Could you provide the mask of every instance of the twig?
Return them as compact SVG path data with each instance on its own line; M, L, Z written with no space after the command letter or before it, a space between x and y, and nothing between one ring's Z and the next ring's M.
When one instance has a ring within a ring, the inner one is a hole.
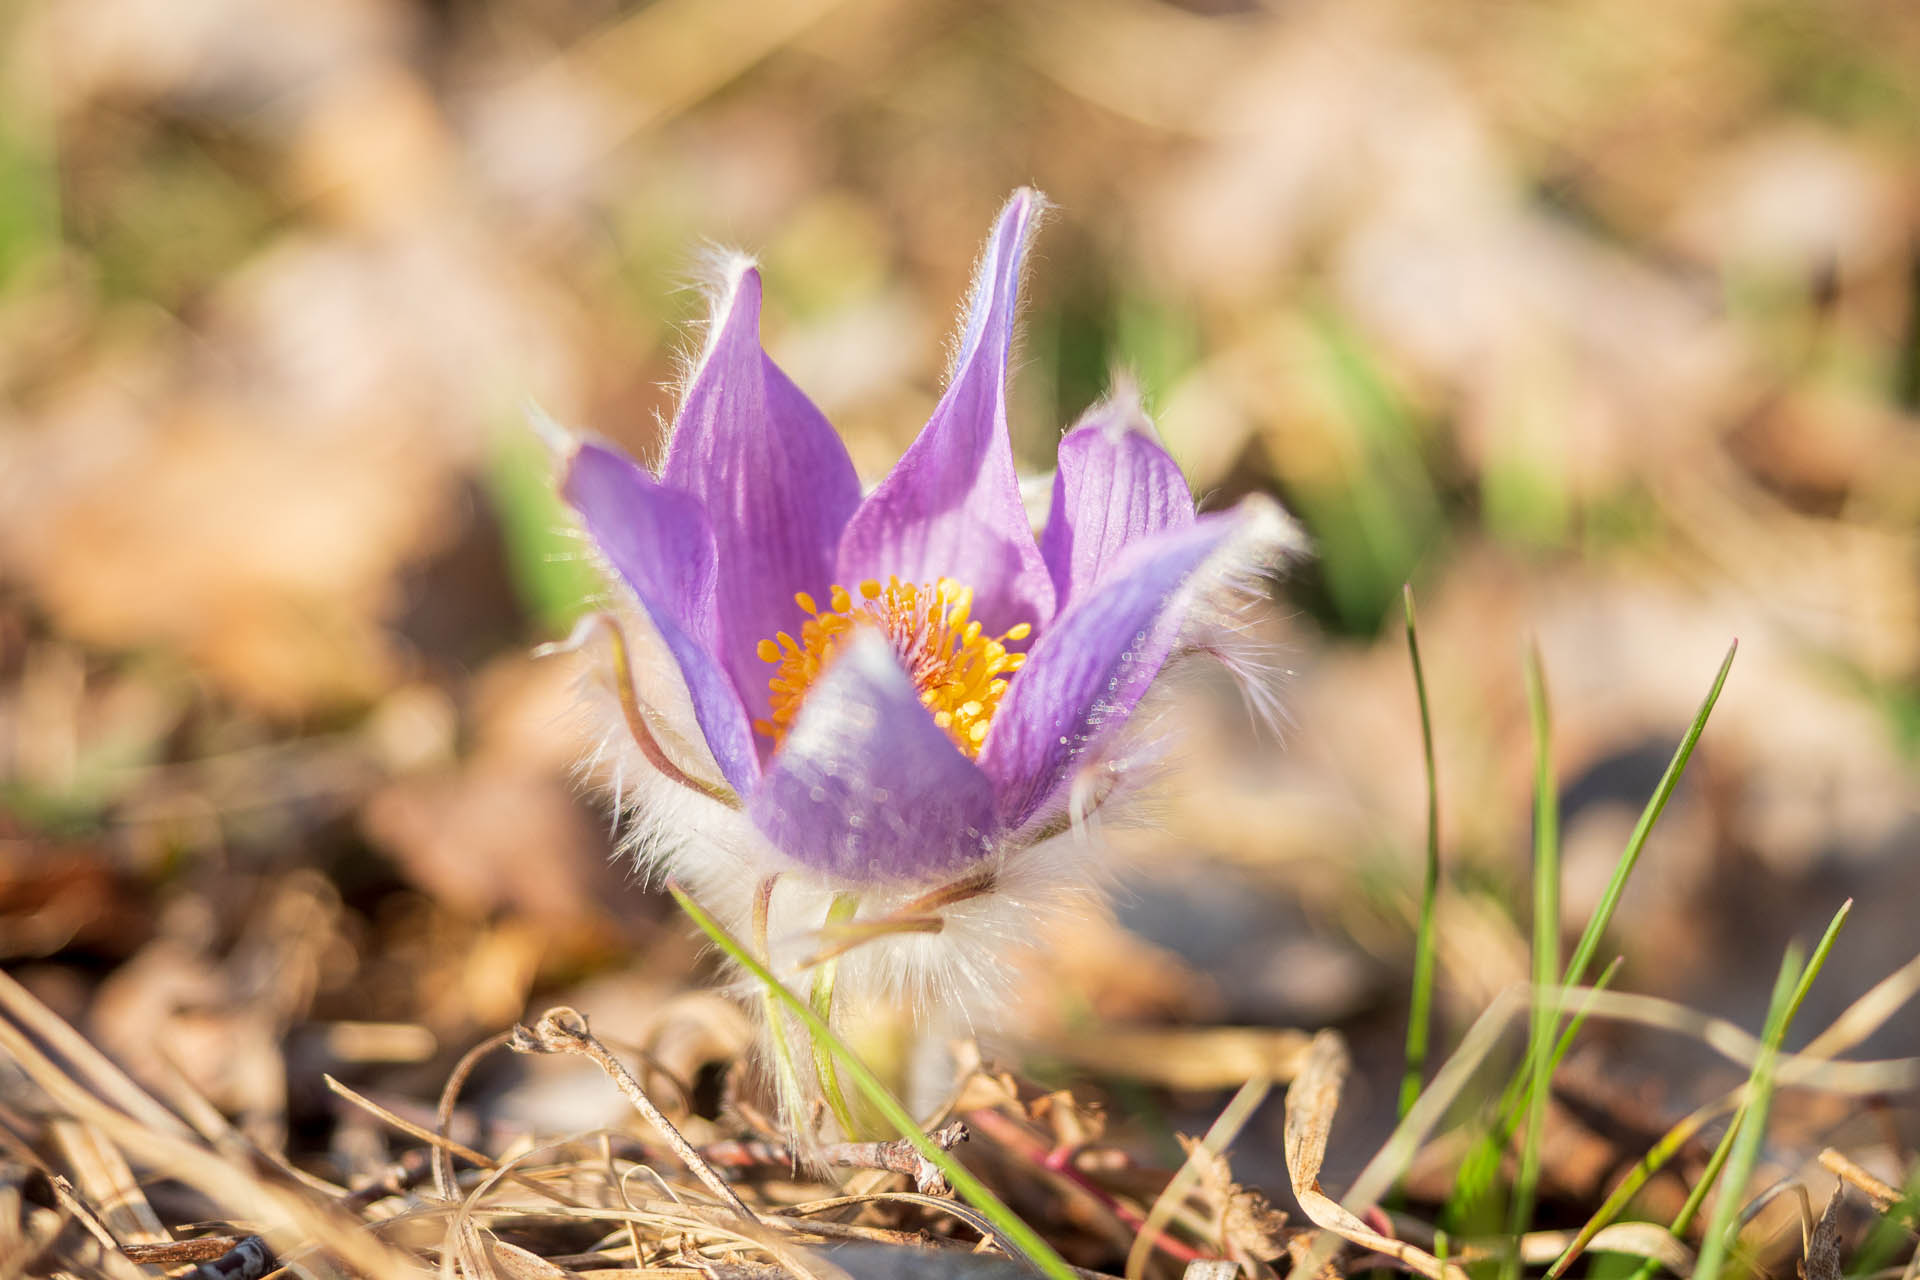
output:
M823 1153L828 1163L840 1167L883 1170L912 1176L917 1192L930 1195L952 1195L952 1189L942 1171L904 1139L883 1142L848 1142L830 1145ZM965 1123L956 1121L928 1136L943 1150L950 1150L969 1136Z
M491 1171L501 1167L499 1162L479 1151L412 1122L355 1091L324 1072L321 1079L329 1089L392 1127L433 1147L444 1147L454 1155L481 1169ZM541 1196L562 1205L577 1207L582 1203L557 1188L530 1177L514 1172L509 1175L514 1181Z
M129 1260L138 1265L170 1268L189 1263L209 1262L222 1257L242 1242L243 1237L230 1235L210 1236L161 1243L129 1244L121 1247Z
M63 1210L79 1223L101 1248L102 1269L109 1277L119 1277L133 1273L133 1268L127 1261L116 1240L89 1205L83 1200L70 1180L54 1173L48 1180L58 1202Z
M229 1251L217 1258L200 1264L189 1276L187 1280L260 1280L280 1267L265 1240L256 1235L243 1238Z
M744 1221L758 1227L759 1219L648 1097L639 1082L611 1052L590 1031L586 1017L575 1010L563 1006L548 1010L532 1027L516 1026L507 1042L512 1051L523 1053L567 1053L585 1056L601 1067L629 1101L662 1135L691 1172Z
M413 1189L433 1175L437 1147L410 1148L371 1179L355 1187L340 1201L342 1208L358 1212L391 1195L398 1195Z
M510 1040L509 1033L500 1033L489 1037L469 1049L459 1060L444 1085L436 1112L436 1132L444 1138L448 1135L457 1098L467 1079L481 1058ZM441 1199L450 1200L455 1197L452 1153L444 1146L436 1145L433 1149L432 1169L436 1191Z
M817 1157L829 1166L900 1173L913 1177L917 1191L929 1195L951 1195L951 1188L944 1174L904 1139L884 1142L843 1142L824 1145L817 1152ZM791 1147L781 1143L756 1140L729 1139L699 1147L702 1158L716 1167L743 1170L766 1167L793 1169L800 1159ZM943 1150L949 1150L970 1137L965 1123L957 1121L928 1136Z
M1900 1189L1880 1179L1836 1149L1829 1147L1820 1153L1819 1162L1823 1168L1845 1182L1851 1184L1867 1196L1882 1213L1888 1212L1903 1198Z

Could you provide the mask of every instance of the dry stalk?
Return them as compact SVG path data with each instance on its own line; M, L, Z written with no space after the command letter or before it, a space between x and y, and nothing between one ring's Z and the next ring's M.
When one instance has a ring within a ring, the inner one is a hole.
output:
M927 1195L951 1195L951 1190L943 1173L904 1138L883 1142L845 1142L829 1144L820 1149L817 1156L829 1166L903 1174L913 1178L916 1190ZM745 1169L763 1167L792 1169L798 1160L793 1150L784 1144L752 1141L725 1140L700 1147L701 1158L718 1167ZM968 1128L963 1122L956 1121L928 1135L942 1150L949 1150L968 1139Z
M844 1142L831 1145L823 1153L828 1163L840 1167L884 1170L911 1176L917 1192L927 1195L951 1195L951 1189L944 1174L909 1142L903 1139L884 1142ZM942 1150L950 1150L968 1137L968 1131L964 1123L956 1121L927 1136Z
M481 1152L415 1124L372 1101L329 1075L322 1074L323 1081L330 1090L367 1111L392 1127L436 1148L444 1146L448 1151L479 1168L491 1171L499 1167L499 1162ZM557 1189L516 1173L511 1176L515 1182L556 1203L576 1207L580 1202ZM343 1203L356 1206L360 1203L357 1192L344 1198Z
M493 1050L509 1042L510 1033L501 1033L487 1038L467 1051L457 1063L443 1087L436 1114L436 1131L443 1139L447 1136L458 1096L468 1077L481 1058ZM455 1198L455 1182L450 1149L437 1143L433 1148L433 1173L437 1195L445 1201Z
M532 1027L516 1026L507 1042L512 1051L523 1053L566 1053L587 1057L601 1067L633 1106L656 1128L690 1171L744 1221L758 1228L759 1219L648 1097L639 1082L590 1030L585 1016L570 1008L558 1007L548 1010Z
M214 1261L229 1253L247 1237L228 1235L215 1235L162 1243L125 1245L123 1249L129 1259L139 1265L169 1269L183 1265Z
M111 1280L137 1280L141 1273L127 1259L113 1236L67 1178L56 1174L49 1176L49 1183L61 1208L82 1226L98 1247L99 1254L95 1262L99 1270Z
M1900 1189L1882 1180L1836 1149L1830 1147L1823 1150L1818 1159L1823 1168L1862 1192L1883 1214L1893 1208L1903 1198Z

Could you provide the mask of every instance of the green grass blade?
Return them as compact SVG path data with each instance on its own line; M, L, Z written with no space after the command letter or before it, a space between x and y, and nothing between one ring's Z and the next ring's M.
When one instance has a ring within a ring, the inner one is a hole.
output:
M1853 910L1854 900L1849 898L1841 904L1816 946L1808 962L1805 972L1796 986L1785 1014L1782 1029L1783 1038L1810 993L1811 988L1825 964L1841 930Z
M1700 1108L1679 1122L1638 1162L1547 1271L1548 1280L1556 1280L1581 1253L1598 1232L1613 1221L1650 1178L1710 1121L1732 1109L1734 1116L1668 1231L1678 1239L1690 1229L1708 1191L1724 1167L1748 1111L1749 1089L1745 1086L1724 1098ZM1783 1037L1821 970L1854 903L1848 899L1831 920L1789 1000L1781 1031ZM1660 1264L1650 1257L1639 1266L1632 1280L1650 1280Z
M1616 956L1601 973L1589 989L1561 1032L1560 1037L1550 1057L1550 1071L1556 1071L1575 1043L1589 1013L1594 996L1608 988L1623 965L1624 957Z
M1503 1271L1515 1279L1520 1275L1519 1240L1531 1220L1541 1165L1540 1145L1547 1107L1558 1021L1558 1002L1541 994L1560 974L1559 933L1559 890L1560 886L1558 796L1551 751L1551 719L1544 675L1537 646L1530 646L1526 667L1527 695L1535 747L1534 813L1533 993L1527 1055L1531 1077L1527 1093L1527 1118L1514 1194L1510 1203L1509 1224L1512 1246Z
M1418 643L1413 593L1410 584L1403 586L1406 634L1420 718L1427 797L1426 869L1417 930L1404 1069L1396 1115L1403 1119L1419 1096L1429 1052L1432 1001L1435 971L1435 909L1440 876L1439 811L1436 761L1429 701Z
M1654 827L1677 786L1724 685L1737 652L1737 639L1728 649L1711 686L1655 790L1639 818L1609 882L1577 942L1563 978L1564 986L1580 985L1623 894L1628 881Z
M968 1169L928 1137L918 1123L865 1063L846 1046L805 1000L796 995L678 885L669 883L669 892L698 927L805 1026L816 1042L825 1046L868 1103L945 1176L952 1187L996 1227L1006 1242L1052 1280L1078 1280L1073 1269L1050 1245Z
M1717 1280L1731 1250L1730 1229L1740 1208L1740 1198L1751 1177L1764 1138L1774 1082L1777 1053L1785 1033L1792 996L1802 973L1798 947L1790 947L1781 967L1771 1000L1763 1046L1747 1082L1747 1112L1734 1140L1694 1272L1694 1280Z
M1712 1120L1734 1108L1743 1091L1737 1092L1697 1109L1670 1128L1633 1167L1547 1271L1548 1280L1556 1280L1585 1249L1599 1231L1616 1219L1651 1177L1659 1171ZM1651 1275L1654 1264L1642 1267L1642 1275Z
M1736 640L1729 648L1708 691L1635 826L1601 898L1576 943L1563 977L1563 985L1580 985L1606 931L1653 828L1667 804L1696 747L1727 678L1738 647ZM1492 1112L1495 1117L1487 1133L1474 1143L1464 1158L1446 1209L1446 1219L1462 1229L1470 1227L1493 1192L1502 1153L1519 1127L1524 1102L1531 1096L1533 1063L1529 1057L1506 1086Z
M1669 1232L1677 1238L1683 1237L1690 1229L1704 1202L1706 1194L1725 1170L1739 1136L1747 1126L1754 1092L1750 1082L1727 1101L1736 1107L1733 1117L1701 1174L1669 1226ZM1768 1042L1776 1052L1823 967L1842 927L1852 911L1853 901L1849 898L1838 910L1830 922L1787 1001L1775 1036L1769 1023ZM1635 1273L1633 1280L1650 1280L1660 1264L1648 1257ZM1606 1224L1600 1219L1594 1229Z

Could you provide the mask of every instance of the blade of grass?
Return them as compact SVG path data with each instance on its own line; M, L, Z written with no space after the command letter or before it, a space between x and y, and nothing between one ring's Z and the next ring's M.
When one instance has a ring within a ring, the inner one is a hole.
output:
M1575 946L1566 971L1564 985L1579 985L1597 950L1654 827L1675 789L1696 747L1728 676L1738 648L1737 639L1729 648L1708 691L1635 826L1607 885ZM1519 1126L1522 1105L1531 1083L1532 1062L1528 1059L1508 1083L1493 1110L1494 1122L1463 1158L1454 1191L1445 1210L1446 1220L1463 1227L1470 1224L1476 1206L1490 1194L1503 1152Z
M1417 929L1404 1068L1396 1116L1403 1119L1418 1098L1428 1058L1431 1029L1431 1011L1435 969L1435 910L1440 874L1439 829L1439 806L1436 762L1430 708L1418 643L1414 599L1410 584L1403 584L1403 600L1407 641L1420 718L1427 799L1426 868Z
M1535 747L1534 819L1533 993L1527 1056L1531 1071L1527 1102L1527 1119L1515 1190L1510 1204L1509 1233L1513 1243L1502 1272L1516 1280L1522 1268L1517 1244L1531 1219L1540 1171L1540 1150L1552 1073L1551 1061L1558 1029L1558 1004L1543 991L1559 974L1559 897L1560 879L1557 787L1552 763L1550 710L1538 645L1528 647L1526 686Z
M1733 1106L1734 1116L1669 1228L1669 1233L1678 1239L1690 1230L1709 1189L1724 1170L1738 1136L1744 1128L1751 1109L1752 1089L1750 1083L1711 1108L1713 1115ZM1838 910L1822 936L1788 1000L1779 1029L1779 1037L1770 1042L1776 1051L1825 964L1841 928L1853 909L1853 901L1849 898ZM1638 1177L1631 1174L1548 1271L1549 1278L1561 1275L1597 1231L1609 1221L1659 1166L1644 1159L1634 1172ZM1650 1280L1660 1263L1650 1256L1637 1270L1632 1280ZM1661 1164L1687 1139L1683 1136L1679 1141L1661 1144L1665 1149ZM1706 1107L1687 1118L1700 1121L1692 1126L1696 1131L1710 1116Z
M1607 886L1575 946L1563 979L1564 985L1579 986L1620 901L1629 878L1635 868L1653 828L1673 794L1728 677L1738 646L1737 640L1728 648L1711 686L1635 826Z
M947 1178L950 1185L992 1223L1005 1240L1052 1280L1076 1280L1076 1272L1048 1243L969 1170L925 1134L920 1125L863 1061L846 1046L809 1005L796 995L678 885L669 882L669 892L698 927L734 961L764 986L830 1053L870 1105Z
M1751 1177L1764 1137L1774 1083L1776 1055L1787 1026L1793 991L1802 972L1798 946L1790 947L1781 967L1770 1003L1763 1050L1747 1082L1747 1115L1733 1143L1694 1271L1694 1280L1717 1280L1731 1247L1730 1230L1739 1211L1742 1191Z
M1750 1084L1740 1091L1737 1110L1701 1175L1668 1229L1677 1239L1689 1230L1704 1201L1706 1193L1727 1166L1735 1141L1745 1127L1752 1109L1753 1091ZM1766 1042L1771 1051L1777 1051L1827 958L1841 928L1851 911L1853 903L1849 898L1835 914L1789 998L1776 1035L1769 1036ZM1636 1273L1636 1280L1647 1280L1658 1266L1650 1257Z
M1551 1066L1556 1070L1570 1051L1586 1021L1593 999L1608 988L1617 976L1624 962L1624 956L1616 956L1601 972L1563 1029L1551 1057Z

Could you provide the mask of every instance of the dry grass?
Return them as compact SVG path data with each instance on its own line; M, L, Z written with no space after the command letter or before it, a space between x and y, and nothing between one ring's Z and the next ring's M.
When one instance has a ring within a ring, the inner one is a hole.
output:
M911 1256L1003 1253L1006 1243L991 1221L952 1196L907 1143L844 1144L821 1153L834 1171L811 1174L780 1144L751 1137L690 1143L634 1076L571 1009L482 1044L479 1052L584 1053L646 1119L632 1127L549 1139L528 1134L492 1152L449 1137L461 1085L480 1053L462 1059L427 1126L330 1080L345 1101L393 1132L406 1148L399 1160L337 1180L307 1170L297 1152L260 1149L202 1104L174 1110L155 1099L11 979L0 978L0 1043L15 1079L3 1118L8 1159L0 1202L4 1273L126 1277L163 1272L237 1280L290 1270L305 1275L550 1277L604 1269L644 1276L838 1276L831 1248L850 1241L920 1252L888 1256L886 1275L915 1275ZM1510 1246L1499 1241L1446 1240L1415 1217L1383 1213L1378 1203L1408 1166L1426 1166L1449 1142L1421 1149L1507 1031L1525 1021L1527 1000L1517 991L1484 1013L1396 1133L1343 1197L1322 1188L1321 1169L1351 1063L1340 1035L1323 1030L1303 1052L1268 1059L1179 1170L1144 1169L1098 1138L1097 1120L1068 1094L1036 1095L1007 1076L976 1068L937 1135L942 1147L961 1147L1070 1258L1126 1258L1129 1278L1220 1261L1246 1275L1348 1274L1393 1262L1432 1280L1457 1280ZM1745 1262L1769 1272L1799 1253L1809 1279L1839 1275L1837 1260L1859 1260L1873 1232L1913 1224L1913 1199L1862 1165L1890 1152L1825 1150L1819 1158L1846 1204L1815 1220L1808 1188L1825 1185L1812 1164L1775 1181L1739 1218L1756 1219L1783 1186L1798 1190L1800 1230L1789 1246L1768 1225L1738 1242ZM1920 1080L1920 1060L1844 1064L1830 1059L1879 1028L1920 990L1920 958L1861 997L1803 1052L1778 1059L1779 1078L1797 1087L1871 1097ZM1286 1085L1286 1167L1306 1222L1294 1223L1234 1177L1225 1151L1270 1084ZM1646 998L1598 994L1588 1013L1678 1031L1742 1064L1756 1058L1756 1042L1736 1027ZM1692 1274L1693 1252L1652 1223L1621 1223L1586 1236L1586 1250L1649 1257L1679 1277ZM1160 1033L1168 1064L1207 1056L1231 1028ZM1540 1229L1516 1242L1525 1265L1548 1262L1571 1244L1571 1232ZM192 1219L165 1219L146 1195L158 1186L169 1206L195 1205ZM1874 1274L1899 1274L1897 1249Z

